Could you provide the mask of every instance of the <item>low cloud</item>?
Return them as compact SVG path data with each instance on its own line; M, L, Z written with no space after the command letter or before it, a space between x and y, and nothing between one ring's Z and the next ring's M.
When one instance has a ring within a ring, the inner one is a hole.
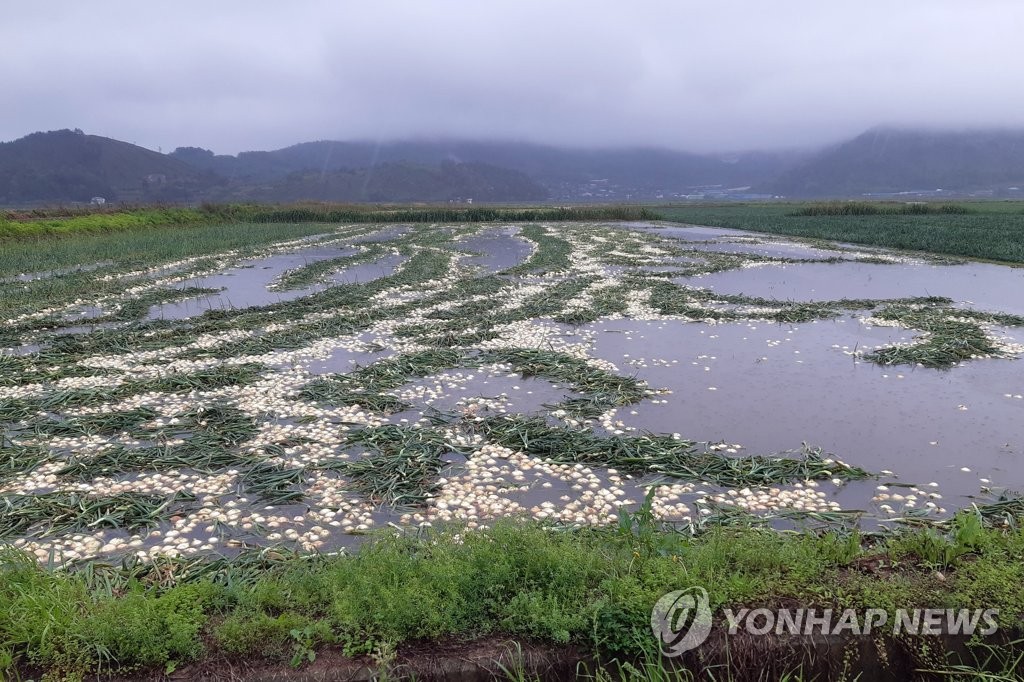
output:
M795 2L603 2L582 0L493 2L441 0L362 3L312 2L286 3L234 0L214 2L11 3L0 22L0 84L5 100L0 139L10 140L36 130L74 127L168 151L175 146L198 145L223 153L273 148L311 139L386 139L435 136L516 139L571 146L652 145L699 151L818 146L881 124L938 127L1024 127L1024 93L1016 85L1024 7L1016 2L963 3L938 0L846 3Z

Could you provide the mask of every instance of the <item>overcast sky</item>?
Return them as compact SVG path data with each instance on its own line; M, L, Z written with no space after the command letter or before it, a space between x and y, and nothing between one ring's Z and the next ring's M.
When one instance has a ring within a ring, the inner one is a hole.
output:
M654 145L699 151L812 146L842 139L879 124L951 127L1024 126L1024 4L1018 0L775 1L477 0L342 1L176 0L169 2L11 0L0 6L0 140L11 140L37 130L78 128L168 152L176 146L202 146L222 153L275 148L313 139L386 139L435 136L517 139L576 146Z

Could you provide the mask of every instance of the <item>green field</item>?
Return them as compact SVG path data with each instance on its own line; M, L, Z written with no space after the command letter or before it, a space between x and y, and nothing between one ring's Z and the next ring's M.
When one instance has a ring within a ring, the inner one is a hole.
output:
M666 220L692 224L741 229L767 233L952 255L969 258L1024 263L1024 202L973 202L961 204L970 212L956 214L799 215L810 205L789 203L707 204L657 207L653 209Z

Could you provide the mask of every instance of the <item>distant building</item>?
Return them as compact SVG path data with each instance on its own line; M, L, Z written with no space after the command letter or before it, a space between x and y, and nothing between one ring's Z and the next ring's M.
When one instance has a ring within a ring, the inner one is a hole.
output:
M100 196L96 196L91 198L90 203L92 205L103 205L106 203L106 199Z

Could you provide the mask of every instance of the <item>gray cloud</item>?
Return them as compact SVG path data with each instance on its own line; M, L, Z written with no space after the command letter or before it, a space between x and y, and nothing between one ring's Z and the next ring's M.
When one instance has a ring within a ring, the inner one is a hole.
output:
M155 148L197 144L221 152L274 148L310 139L384 139L413 136L499 137L569 145L655 145L702 151L820 145L880 124L949 127L1024 126L1024 95L1019 86L1024 6L1015 1L951 2L940 0L840 3L796 1L634 2L584 0L307 2L284 3L255 0L84 3L72 0L10 4L0 12L0 90L4 100L0 139L9 140L36 130L76 127Z

